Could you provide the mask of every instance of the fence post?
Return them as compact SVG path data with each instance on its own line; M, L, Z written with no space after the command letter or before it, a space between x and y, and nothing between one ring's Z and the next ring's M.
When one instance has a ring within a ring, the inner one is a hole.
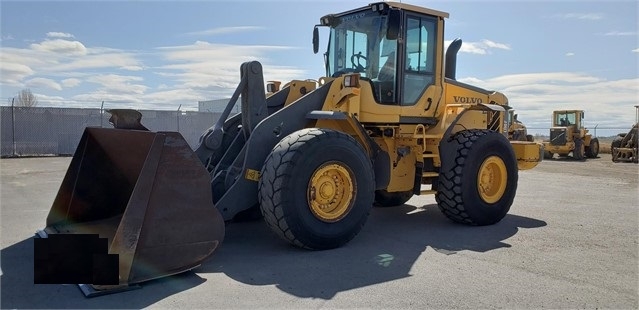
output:
M15 131L15 119L14 104L15 98L12 98L11 104L12 126L12 156L16 157L16 150Z
M102 101L100 109L100 127L103 128L103 111L104 101Z
M176 114L177 118L176 116L177 122L177 132L180 132L180 121L179 123L180 118L180 114L181 104L180 104L177 110L177 116Z

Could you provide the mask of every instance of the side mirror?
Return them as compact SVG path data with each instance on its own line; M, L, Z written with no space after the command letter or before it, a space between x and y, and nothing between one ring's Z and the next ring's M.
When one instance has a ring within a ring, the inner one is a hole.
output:
M317 27L316 25L313 31L313 36L312 40L313 48L313 53L316 54L318 53L319 47L319 32Z
M581 115L582 119L585 118L585 112L581 112Z
M396 40L399 36L400 27L401 21L401 14L400 10L391 9L388 13L388 24L386 34L386 39L391 40Z

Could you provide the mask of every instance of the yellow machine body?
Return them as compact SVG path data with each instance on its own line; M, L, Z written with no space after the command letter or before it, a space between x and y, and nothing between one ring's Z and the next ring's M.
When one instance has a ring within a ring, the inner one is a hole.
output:
M313 32L313 47L317 53L319 41L317 27L328 27L331 33L326 54L326 76L317 80L271 81L264 83L261 64L255 61L241 64L240 83L218 121L203 134L196 149L190 150L179 133L149 132L140 122L139 112L127 110L111 110L114 129L87 129L47 220L46 234L69 233L95 233L109 240L111 254L120 254L120 285L127 285L191 269L213 252L224 236L224 223L246 217L262 217L274 233L295 246L315 250L336 248L345 244L359 233L373 205L390 207L406 203L413 195L434 194L440 210L452 221L472 225L489 225L499 222L507 213L515 197L519 170L531 169L541 161L543 148L538 142L508 140L509 102L505 94L472 86L455 80L456 58L462 42L457 38L444 53L444 21L448 13L397 2L378 2L354 10L323 16ZM230 114L241 95L241 114Z
M599 151L599 143L598 138L593 137L584 126L584 118L585 112L582 110L558 110L553 112L552 120L552 126L550 129L550 139L543 142L544 146L544 157L548 159L553 158L554 154L564 157L571 155L574 159L581 160L585 158L597 158Z

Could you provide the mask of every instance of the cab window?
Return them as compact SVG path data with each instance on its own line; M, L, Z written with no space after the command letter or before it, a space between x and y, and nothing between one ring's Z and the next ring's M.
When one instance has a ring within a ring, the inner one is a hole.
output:
M402 105L414 105L428 86L434 83L435 60L436 24L436 19L429 17L408 16L406 24L406 44L405 49L406 55L404 79Z

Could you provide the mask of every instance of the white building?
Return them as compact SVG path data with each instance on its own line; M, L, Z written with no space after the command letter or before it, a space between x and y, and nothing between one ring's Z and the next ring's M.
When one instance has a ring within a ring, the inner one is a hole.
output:
M222 113L226 107L230 99L231 98L225 98L223 99L219 99L202 101L198 101L198 112L211 112ZM241 99L241 95L239 97L232 111L232 112L239 113L240 109Z

